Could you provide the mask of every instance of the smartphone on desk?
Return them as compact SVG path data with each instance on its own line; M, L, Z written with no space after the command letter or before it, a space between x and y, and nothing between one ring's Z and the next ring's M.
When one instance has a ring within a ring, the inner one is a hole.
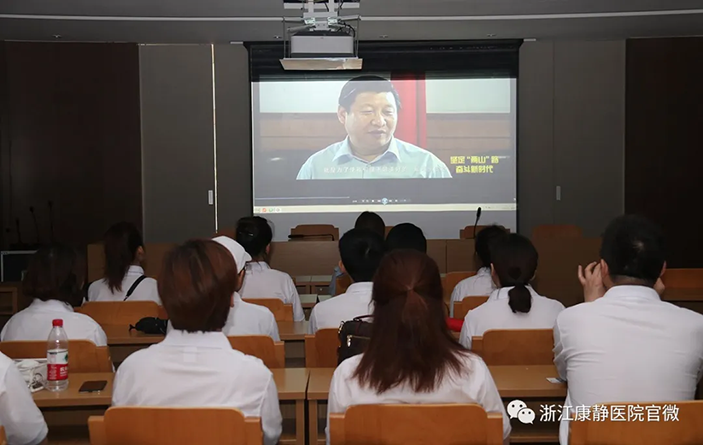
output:
M86 393L99 392L103 390L107 385L107 381L85 381L79 389L79 393Z

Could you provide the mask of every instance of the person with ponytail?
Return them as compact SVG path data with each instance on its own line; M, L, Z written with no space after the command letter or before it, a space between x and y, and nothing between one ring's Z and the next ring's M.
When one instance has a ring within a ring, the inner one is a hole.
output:
M281 271L271 269L269 265L270 246L273 238L273 233L268 221L264 218L257 216L242 218L238 221L236 231L236 240L246 251L252 257L252 261L247 263L244 281L239 293L243 299L253 299L278 298L286 304L292 304L294 321L304 321L305 317L299 295L292 279L289 275Z
M558 301L538 295L530 285L538 266L538 253L530 240L518 234L508 234L496 242L491 249L491 274L497 288L490 296L487 302L472 310L466 315L460 336L460 343L467 348L471 349L471 337L482 336L485 331L493 329L552 329L559 314L565 307Z
M144 245L141 234L134 224L126 222L120 222L110 227L104 235L104 244L105 266L104 278L92 283L88 290L88 301L153 301L161 305L156 280L146 277L142 265L145 259Z
M481 358L461 347L451 334L446 324L441 279L437 264L427 255L419 251L402 249L389 252L381 262L373 280L372 301L374 305L371 336L366 351L341 363L334 373L329 392L328 414L345 412L352 405L400 403L413 404L449 404L460 403L479 404L488 412L502 413L504 438L508 439L511 429L509 419L489 370Z

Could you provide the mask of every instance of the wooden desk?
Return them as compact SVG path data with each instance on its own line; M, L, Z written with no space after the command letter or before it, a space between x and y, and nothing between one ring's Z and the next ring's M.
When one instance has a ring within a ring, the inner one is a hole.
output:
M279 444L288 444L305 445L305 406L306 392L308 381L308 370L304 368L281 368L271 370L277 387L281 411L284 419L283 432Z
M304 310L309 310L313 308L317 302L318 298L318 294L301 294L299 295L301 302L301 304Z
M102 327L106 334L112 360L116 365L120 364L127 357L138 350L143 349L153 344L161 342L165 336L158 334L145 334L135 330L129 330L129 326L123 325L103 325Z
M662 300L672 302L689 302L694 301L703 302L703 289L691 288L667 288L662 296Z
M277 322L280 338L284 343L286 362L286 368L301 368L305 367L305 358L304 337L307 332L308 326L308 321L296 322L285 321L287 322Z
M87 425L87 416L92 415L103 415L105 411L111 404L114 373L87 373L85 374L69 374L69 388L62 392L52 392L44 390L33 393L33 398L38 407L42 410L50 426L56 426ZM308 378L308 371L303 368L272 369L273 376L277 387L282 413L287 414L284 418L284 432L279 443L288 444L305 445L305 401ZM87 381L98 381L103 379L108 382L104 390L98 393L78 393L80 386Z
M552 404L563 405L566 395L566 385L561 383L550 383L546 378L559 376L553 364L544 366L501 366L489 367L497 388L506 405L512 400L517 399L523 400L530 408L534 410L538 420L540 415L540 404ZM334 370L333 368L311 368L307 392L308 404L308 428L310 435L309 445L321 444L325 442L324 431L319 420L326 417L326 413L319 413L319 404L328 400L329 388ZM535 421L533 425L523 425L516 421L512 425L511 443L532 442L558 442L558 422L546 424Z

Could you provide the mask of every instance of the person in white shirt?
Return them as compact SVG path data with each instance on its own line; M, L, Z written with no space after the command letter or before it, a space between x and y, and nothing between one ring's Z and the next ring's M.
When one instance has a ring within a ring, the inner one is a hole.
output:
M475 258L480 267L475 275L459 282L455 287L451 295L450 306L450 317L454 317L454 304L461 301L468 296L490 296L496 289L493 279L491 269L491 245L497 240L505 236L507 232L503 226L493 225L480 230L475 237Z
M11 359L0 352L0 426L4 427L8 445L44 445L48 444L47 438L48 428L42 414L33 400L27 384Z
M268 260L273 233L267 220L261 217L256 216L241 218L238 222L236 232L236 240L252 256L252 261L247 264L245 280L239 292L242 298L247 299L277 298L282 300L285 304L291 304L293 309L293 318L295 322L303 321L305 317L299 295L292 279L288 274L270 268Z
M162 342L133 353L119 367L114 379L112 406L193 407L227 407L239 409L245 417L257 417L261 419L265 445L277 444L282 430L282 420L274 376L259 359L232 349L226 336L222 334L238 279L237 267L229 251L219 243L209 240L194 240L177 247L166 256L162 273L159 278L159 291L173 328Z
M584 303L568 308L560 314L554 327L554 361L561 378L568 381L568 390L565 405L571 407L570 411L562 420L560 427L560 444L568 444L569 419L573 419L576 407L617 402L630 403L693 400L703 371L703 315L662 301L660 296L665 289L660 279L666 270L664 236L657 226L643 217L621 216L610 223L603 236L599 262L590 264L584 269L579 267L579 278L584 288Z
M154 301L161 306L161 302L158 293L156 280L145 276L142 264L145 259L144 245L141 234L135 225L127 222L120 222L109 228L104 237L105 274L103 279L93 282L88 288L88 301Z
M499 289L495 290L485 303L468 312L465 318L460 335L460 343L470 350L473 336L482 336L487 330L498 329L553 329L558 314L565 309L561 302L537 294L529 284L535 275L538 264L538 253L529 239L517 234L508 234L495 241L492 247L492 256L491 271L493 281L498 284Z
M409 404L452 404L461 403L481 405L486 411L502 414L504 438L507 442L511 429L502 401L488 368L481 358L463 348L453 337L446 324L441 280L437 264L426 254L412 250L398 250L387 254L381 263L373 281L373 298L374 307L371 337L364 353L344 360L334 372L329 393L328 414L345 412L348 407L356 405L400 403Z
M241 245L234 240L226 236L222 236L212 239L227 248L233 257L238 275L236 288L233 297L227 320L222 332L227 336L264 335L271 337L275 341L280 341L278 327L273 313L267 308L263 306L244 302L237 291L241 288L245 273L245 264L252 259Z
M369 315L374 310L371 303L372 285L372 279L384 254L384 240L379 234L367 229L355 229L346 232L339 242L339 250L341 259L339 266L343 272L349 275L354 282L345 293L315 305L311 313L308 328L308 333L313 334L319 329L330 328L338 329L343 321L351 320L355 317Z
M62 319L64 328L69 340L90 340L98 346L107 346L107 337L100 325L87 315L74 312L73 307L80 305L83 297L81 291L84 281L84 264L75 250L67 246L56 244L38 250L30 260L27 272L23 281L23 293L25 297L33 299L32 303L25 309L12 316L0 333L0 341L46 341L52 328L53 319Z
M364 211L356 218L354 229L366 229L374 231L382 237L382 239L385 238L385 224L382 218L376 213L368 211ZM338 265L334 270L329 287L329 293L332 297L337 295L336 283L336 279L346 274L342 270L341 266Z

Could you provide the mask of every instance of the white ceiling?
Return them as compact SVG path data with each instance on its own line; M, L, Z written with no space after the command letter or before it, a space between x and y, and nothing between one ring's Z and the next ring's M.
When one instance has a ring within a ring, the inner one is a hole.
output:
M361 9L349 11L362 16L360 35L363 40L378 40L382 34L393 40L483 39L490 35L495 38L579 39L608 39L636 37L703 35L703 0L362 0ZM147 43L197 43L274 40L274 36L282 34L281 15L296 15L295 11L284 11L281 0L92 0L0 0L0 40L53 40L55 35L60 35L62 41L113 41Z

